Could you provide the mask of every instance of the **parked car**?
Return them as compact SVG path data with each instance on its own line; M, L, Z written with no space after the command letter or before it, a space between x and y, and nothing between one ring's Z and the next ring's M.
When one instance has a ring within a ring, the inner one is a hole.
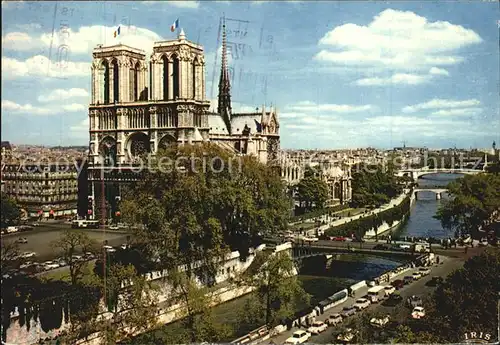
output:
M419 272L421 275L422 276L426 276L430 274L431 270L430 268L426 267L421 267L420 269L419 267Z
M31 258L37 255L36 254L35 252L25 252L21 254L21 258Z
M350 316L355 315L357 310L352 306L347 306L343 308L342 312L342 316L345 318Z
M390 296L391 295L395 292L396 288L394 286L388 285L390 286L385 286L384 288L386 296Z
M488 246L488 240L486 238L482 238L479 242L479 245L482 246Z
M333 237L332 241L333 240L334 241L338 241L342 242L346 241L346 237L340 236L336 236L338 237Z
M412 275L414 280L417 280L421 278L422 276L423 275L419 272L413 272L413 274Z
M381 328L388 324L390 320L390 316L388 315L382 318L373 318L370 320L370 324L375 327Z
M328 319L324 322L328 325L334 326L338 324L342 323L343 319L341 315L337 313L330 315Z
M311 336L311 334L305 331L301 330L294 332L291 337L288 338L285 342L285 343L290 344L301 344L307 342Z
M408 298L408 304L412 307L417 307L422 306L423 303L421 298L418 296L414 295Z
M19 238L16 242L21 244L25 244L29 242L28 241L27 238L23 237L25 238Z
M308 328L307 332L311 334L318 334L325 331L328 327L328 325L321 321L316 321Z
M411 245L407 244L400 244L399 247L403 250L407 250L411 249Z
M413 319L420 319L424 317L425 317L425 309L423 307L419 306L418 306L414 308L412 313L411 315Z
M109 227L109 230L119 230L119 227L115 225L113 225Z
M368 299L361 298L357 300L356 301L354 305L354 309L355 308L359 311L368 308L371 303L370 302Z
M383 302L383 305L386 306L395 306L400 303L401 303L402 299L401 294L400 296L399 292L393 292L395 293L391 294L387 300Z
M414 277L412 276L405 276L403 279L403 281L405 285L408 284L412 283L414 281Z
M398 290L402 288L405 284L405 282L403 280L399 279L394 281L390 284Z
M380 244L378 244L374 246L373 249L376 250L388 250L389 248L388 246Z

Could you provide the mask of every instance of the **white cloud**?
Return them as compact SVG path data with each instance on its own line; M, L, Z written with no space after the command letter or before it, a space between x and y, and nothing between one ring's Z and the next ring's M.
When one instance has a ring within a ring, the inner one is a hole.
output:
M397 73L388 78L383 78L377 77L360 79L353 82L357 85L362 86L373 86L396 85L417 85L429 82L431 79L431 77L427 75L419 75L411 74Z
M457 108L455 109L443 109L438 111L432 112L432 115L441 116L467 116L476 115L480 114L483 110L482 108Z
M2 57L2 79L14 79L27 76L47 78L87 77L90 75L90 63L82 62L68 62L62 61L61 63L50 61L46 56L38 55L22 61L6 57Z
M292 105L287 106L286 109L288 110L300 112L322 112L345 113L356 113L368 111L376 109L371 105L364 105L360 106L350 105L326 104L317 104L313 102L307 101L303 101Z
M179 8L186 8L195 9L199 7L199 1L182 1L168 0L166 1L142 1L141 3L145 5L164 4Z
M15 26L20 29L23 30L30 31L34 30L38 30L42 28L42 25L37 23L30 23L28 24L16 24Z
M88 139L89 137L89 119L87 116L85 119L80 122L76 125L70 127L70 132L72 136L73 137L80 138L84 138Z
M71 98L84 97L88 97L89 93L85 89L79 88L72 88L68 90L60 89L56 89L46 95L42 95L38 97L38 101L44 103L48 102L66 100Z
M52 106L44 107L34 106L30 104L26 104L22 105L8 100L2 100L1 107L2 105L2 111L13 113L19 113L31 115L40 115L59 114L65 112L75 112L84 111L87 107L83 105L74 103L72 104L64 105L55 104Z
M449 76L449 72L447 70L438 68L437 67L433 67L429 70L429 74L434 75L440 75Z
M463 100L464 101L452 100L438 99L434 99L427 102L405 107L401 110L405 113L412 113L421 110L434 109L461 108L472 107L482 104L479 100L475 99Z
M114 34L116 26L111 27L96 25L81 27L76 31L69 27L67 38L60 35L53 35L49 32L38 35L31 35L24 32L12 32L5 34L2 38L2 43L3 49L18 51L31 51L37 49L50 49L52 46L52 52L54 56L58 55L59 49L63 44L67 45L69 50L68 56L77 55L84 55L88 56L98 44L109 46L121 43L135 48L142 49L149 53L151 52L155 41L161 41L162 37L150 30L134 26L120 25L120 35L115 38Z
M403 69L428 69L433 66L453 65L463 61L463 58L454 54L457 49L482 42L481 37L472 30L443 21L430 22L425 18L412 12L387 9L375 16L372 22L365 26L361 26L350 23L339 26L328 32L320 40L318 44L333 47L335 51L323 49L316 55L314 59L340 65L366 66Z

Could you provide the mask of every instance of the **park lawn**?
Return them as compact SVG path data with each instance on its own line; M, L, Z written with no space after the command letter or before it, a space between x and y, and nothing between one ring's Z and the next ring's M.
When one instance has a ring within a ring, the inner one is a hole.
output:
M50 280L60 280L69 282L71 281L69 271L69 267L64 267L63 269L55 271L49 271L44 273L39 276L41 280L49 281ZM82 278L83 282L90 282L97 278L94 273L95 260L93 260L88 262L84 265L82 270L83 274Z

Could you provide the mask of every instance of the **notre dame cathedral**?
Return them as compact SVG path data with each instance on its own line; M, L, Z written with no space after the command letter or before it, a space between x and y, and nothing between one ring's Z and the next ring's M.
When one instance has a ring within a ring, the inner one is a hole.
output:
M222 54L217 113L210 112L210 103L205 96L205 63L203 47L187 40L182 29L176 40L156 42L148 60L144 51L121 44L107 47L100 45L93 50L91 103L89 107L89 122L90 142L88 175L90 191L88 213L90 218L100 218L101 208L107 213L106 219L119 214L120 184L140 178L137 168L138 160L146 155L154 156L159 149L174 145L192 144L211 141L236 154L253 155L265 164L278 159L279 146L279 125L277 111L272 108L268 111L264 107L254 113L233 113L231 106L230 79L227 63L226 33L223 25Z

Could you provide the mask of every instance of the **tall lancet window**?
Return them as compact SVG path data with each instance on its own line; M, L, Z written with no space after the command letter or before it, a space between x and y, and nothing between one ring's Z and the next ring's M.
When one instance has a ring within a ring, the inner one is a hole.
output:
M105 104L108 104L110 99L110 95L109 74L109 65L107 61L105 60L104 59L99 70L99 79L100 91L99 100Z
M134 96L134 100L137 101L139 100L139 74L140 66L139 62L137 62L134 69L134 82L133 86Z
M198 62L197 59L194 59L192 63L192 98L195 99L197 98L196 91L196 84L197 62Z
M131 61L131 63L129 71L129 100L131 101L135 101L137 100L135 96L136 81L136 77L135 68L133 61Z
M115 102L119 102L119 75L118 64L116 60L115 59L112 63L113 67L113 101Z
M151 61L149 64L149 99L151 100L153 98L152 95L152 91L153 79L152 81L153 73L153 65Z
M174 100L179 97L179 88L180 84L179 77L179 60L178 58L175 54L173 57L173 69L172 73L173 77L173 94Z
M168 83L169 75L168 64L168 60L166 56L164 56L162 57L163 67L163 72L162 76L163 84L163 100L168 100Z

